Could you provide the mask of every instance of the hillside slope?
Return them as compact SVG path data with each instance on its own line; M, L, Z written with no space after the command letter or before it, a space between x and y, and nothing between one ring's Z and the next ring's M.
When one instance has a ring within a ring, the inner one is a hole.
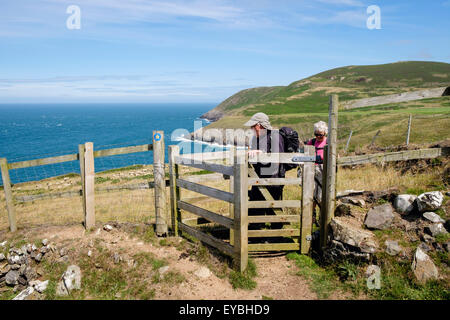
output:
M444 87L450 85L450 64L437 62L408 61L380 65L360 66L347 66L322 72L302 80L296 81L287 86L261 87L243 90L228 98L215 108L201 116L212 121L216 121L227 115L242 116L248 116L256 112L264 112L269 115L280 115L300 113L322 113L327 111L329 95L335 93L339 94L340 101L345 101L417 90L424 88Z

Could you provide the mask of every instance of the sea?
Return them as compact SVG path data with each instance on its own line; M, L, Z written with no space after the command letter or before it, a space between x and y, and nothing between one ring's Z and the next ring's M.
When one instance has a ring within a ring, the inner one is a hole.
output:
M180 146L181 153L224 150L221 146L204 143L195 143L186 138L184 135L208 124L208 120L200 119L201 115L215 107L218 103L127 103L57 104L0 104L0 158L7 158L8 163L69 154L78 153L78 145L87 142L93 142L95 150L114 148L152 143L153 130L164 131L166 162L168 158L167 146L176 144ZM80 172L79 161L61 163L28 168L9 170L12 184L30 181L35 181L51 177ZM98 172L140 164L153 164L153 152L146 152L105 157L95 159L95 171Z

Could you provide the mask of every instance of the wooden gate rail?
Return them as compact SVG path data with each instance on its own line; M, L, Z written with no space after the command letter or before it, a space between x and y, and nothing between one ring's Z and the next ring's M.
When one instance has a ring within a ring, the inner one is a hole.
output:
M81 191L84 215L85 228L92 227L95 222L94 201L93 195L94 191L94 183L93 179L94 171L94 158L142 152L153 150L153 144L148 144L133 146L99 150L93 151L93 143L87 143L79 145L78 153L16 162L8 163L6 158L0 158L3 185L6 196L6 204L8 213L10 230L12 232L17 231L16 218L16 214L14 204L15 197L13 197L12 190L13 185L10 180L9 174L9 170L21 169L25 168L55 164L79 160L80 164L80 174L82 190ZM80 195L80 191L73 192L59 193L54 197L72 195ZM45 196L52 198L54 194L49 194ZM24 202L25 200L19 198L19 202ZM86 175L86 170L90 171Z

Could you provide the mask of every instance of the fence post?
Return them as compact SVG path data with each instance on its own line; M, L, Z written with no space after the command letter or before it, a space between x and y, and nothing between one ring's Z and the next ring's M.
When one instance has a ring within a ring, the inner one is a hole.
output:
M410 136L410 132L412 119L412 115L409 115L408 127L406 141L406 146L410 145L409 144Z
M337 136L338 114L338 105L339 103L337 94L330 97L329 116L329 121L328 126L329 126L327 143L328 143L327 153L326 172L324 176L326 180L326 185L322 186L323 190L326 194L325 199L322 195L322 205L321 207L323 211L321 222L322 233L321 234L321 244L322 248L326 247L327 241L329 223L334 216L336 188L336 175L337 153Z
M374 136L371 142L370 146L373 146L375 142L376 138L377 138L381 131L382 130L378 130L376 134Z
M324 157L323 161L322 182L322 194L320 208L320 247L325 248L327 244L328 226L329 221L327 211L327 207L326 205L328 192L327 194L328 182L327 172L328 156L328 145L324 145L324 151L323 155Z
M82 200L83 212L85 218L86 216L86 207L85 178L85 145L81 143L78 147L78 154L80 169L81 184L82 192Z
M172 231L176 237L178 234L178 222L181 218L180 213L178 206L178 202L180 198L180 191L176 184L176 181L179 177L179 166L175 162L175 157L179 156L180 151L179 150L179 146L175 145L170 145L168 151L169 149L169 162L170 184L171 211L171 225Z
M94 195L95 169L94 165L93 142L87 142L84 146L84 195L85 208L85 229L88 230L95 226L95 200Z
M350 140L352 136L353 131L351 131L345 147L344 153L348 153L347 152L349 146Z
M8 163L6 158L1 158L0 163L3 186L5 194L6 208L7 208L9 224L11 233L17 230L16 218L16 214L13 199L11 183L9 173Z
M248 262L248 165L247 152L243 155L236 155L234 158L234 223L235 230L234 231L235 263L235 267L241 272L246 270Z
M233 146L229 148L229 158L228 156L229 165L234 166L234 160L237 155L237 148ZM234 193L234 176L230 176L229 187L229 191L230 193ZM229 207L229 217L230 219L234 219L234 204L230 202ZM230 245L234 245L234 231L231 227L230 232L230 238L229 236Z
M154 173L155 195L155 204L156 226L156 234L159 236L167 235L168 230L167 219L166 194L165 181L165 167L164 162L165 158L164 131L153 131L153 169Z
M313 202L314 184L315 162L306 162L303 168L302 191L302 201L301 224L301 254L306 254L309 252L311 244L312 223L313 219ZM305 145L305 155L314 156L315 154L314 146Z

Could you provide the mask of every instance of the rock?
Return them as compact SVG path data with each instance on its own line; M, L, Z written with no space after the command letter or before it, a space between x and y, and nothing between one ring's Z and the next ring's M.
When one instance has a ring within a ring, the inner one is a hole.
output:
M1 248L2 247L6 247L7 241L4 241L0 243Z
M203 266L204 267L202 267L194 272L195 275L200 278L205 279L211 276L211 271L207 268Z
M21 265L19 269L19 273L21 276L25 274L25 269L26 271L27 266L28 265L25 264Z
M30 254L32 251L32 245L31 244L27 244L26 248L27 246L27 252Z
M116 264L117 264L121 262L122 260L121 256L117 253L114 253L113 257L115 265Z
M129 259L127 262L128 267L133 268L137 266L137 261L136 263L134 259Z
M397 241L387 240L385 241L386 249L386 253L387 253L392 256L395 256L399 254L402 250Z
M30 286L31 287L29 287L22 291L15 297L11 300L24 300L28 297L34 292L34 288Z
M32 244L32 248L31 246L32 251L36 251L37 249L36 245L34 244Z
M434 237L435 237L441 234L446 234L448 233L444 227L442 223L435 223L425 228L430 235Z
M364 223L369 229L375 229L384 230L390 227L394 219L394 215L392 206L388 203L370 209L366 216Z
M421 248L417 248L414 256L414 260L412 264L412 269L416 278L417 278L418 282L423 284L427 281L431 279L437 279L439 275L438 271L436 267L431 259Z
M444 198L441 192L437 191L432 191L434 192L427 192L422 194L417 197L416 201L419 212L433 211L439 209L441 206Z
M19 275L18 282L20 284L25 286L29 283L28 282L25 278L26 277L20 276Z
M81 271L79 267L75 265L70 265L67 270L66 270L62 276L62 280L61 281L58 285L57 287L56 294L60 296L68 295L72 290L81 288Z
M332 240L329 246L325 249L324 253L324 257L325 261L331 263L344 260L346 261L350 260L368 262L370 259L370 253L366 253L362 252L359 248L352 246L346 244L335 240Z
M445 220L444 220L437 214L433 212L426 212L424 213L423 214L423 218L424 218L434 223L438 223L441 222L441 223L445 223Z
M373 234L369 231L358 228L339 220L335 218L331 222L330 224L332 231L333 238L336 240L357 248L362 252L367 253L372 253L376 252L377 248L376 242Z
M425 243L423 243L423 242L419 244L418 249L419 247L422 251L427 252L431 251L433 249L430 246Z
M14 270L19 270L21 266L22 265L17 264L13 264L12 266L11 264L11 269Z
M167 271L168 273L169 267L170 266L164 266L158 269L159 276L160 275L161 276L165 274Z
M59 252L60 256L62 257L66 255L67 255L67 249L65 248L61 248Z
M47 289L49 282L49 280L43 281L36 280L35 282L34 280L32 284L30 281L30 285L32 285L36 291L40 292L38 293L42 293Z
M42 245L45 246L47 246L49 244L49 240L47 239L43 239L42 241Z
M108 232L112 231L113 229L113 227L111 225L107 224L103 226L103 229Z
M366 277L369 277L377 273L380 274L381 272L380 266L374 265L373 264L368 266L365 273Z
M8 263L12 265L15 264L21 264L21 259L19 255L10 255L8 259Z
M342 203L338 205L337 206L335 210L335 216L338 217L343 216L347 216L351 215L351 209L349 205L347 204Z
M44 255L45 254L48 252L49 252L50 249L46 246L43 246L39 251L40 253Z
M0 276L6 275L11 269L11 266L7 264L8 265L3 265L0 269Z
M92 252L90 249L87 253L88 257L91 257L92 256Z
M27 266L25 270L23 275L24 275L27 280L30 281L35 278L37 277L37 275L33 268L29 266Z
M0 262L1 262L5 260L6 260L6 258L4 254L2 253L0 253Z
M37 263L38 261L38 263L42 261L43 256L42 253L38 253L35 257L36 258L34 258Z
M414 195L402 194L403 195L398 195L394 200L393 205L396 211L404 215L410 214L415 208L415 201L418 197Z
M14 286L14 285L18 284L19 276L19 272L14 270L11 270L6 274L5 279L6 284L10 286Z

